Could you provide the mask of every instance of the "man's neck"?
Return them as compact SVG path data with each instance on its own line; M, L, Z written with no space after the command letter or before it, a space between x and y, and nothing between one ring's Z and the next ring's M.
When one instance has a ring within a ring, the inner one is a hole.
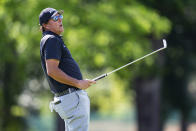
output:
M61 36L61 33L59 33L49 30L45 30L51 32L57 35Z

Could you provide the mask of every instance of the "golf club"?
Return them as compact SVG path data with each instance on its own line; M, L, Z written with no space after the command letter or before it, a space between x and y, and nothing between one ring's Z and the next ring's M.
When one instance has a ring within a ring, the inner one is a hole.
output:
M133 61L129 63L114 70L108 73L103 74L91 80L96 81L97 81L117 71L118 71L123 68L134 63L147 57L151 55L164 49L167 48L167 43L165 39L163 39L163 47L152 52L144 56Z

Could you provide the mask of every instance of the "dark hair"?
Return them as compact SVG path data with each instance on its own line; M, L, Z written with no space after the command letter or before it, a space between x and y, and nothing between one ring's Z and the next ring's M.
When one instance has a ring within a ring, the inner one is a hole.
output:
M40 30L43 32L46 31L44 27L43 28L43 24L47 24L49 20L47 21L40 26Z
M44 32L45 30L45 29L42 25L41 27L41 31Z

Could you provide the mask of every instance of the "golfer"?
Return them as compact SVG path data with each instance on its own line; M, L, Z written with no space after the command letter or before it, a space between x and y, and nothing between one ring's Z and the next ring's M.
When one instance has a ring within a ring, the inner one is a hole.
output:
M40 42L40 48L41 62L43 70L50 86L51 91L54 95L54 100L50 102L50 107L51 111L55 110L65 122L65 127L66 131L88 131L89 120L90 110L90 102L87 94L84 90L90 87L91 85L97 82L90 80L83 80L81 72L79 67L75 60L73 59L69 50L64 43L61 34L64 30L62 22L63 16L63 11L58 11L52 8L46 8L41 11L39 18L39 22L41 30L42 30L43 36Z

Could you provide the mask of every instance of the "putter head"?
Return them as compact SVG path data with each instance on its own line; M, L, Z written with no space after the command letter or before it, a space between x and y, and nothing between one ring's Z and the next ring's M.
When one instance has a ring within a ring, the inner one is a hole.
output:
M164 48L167 48L167 43L165 39L163 39L163 42Z

